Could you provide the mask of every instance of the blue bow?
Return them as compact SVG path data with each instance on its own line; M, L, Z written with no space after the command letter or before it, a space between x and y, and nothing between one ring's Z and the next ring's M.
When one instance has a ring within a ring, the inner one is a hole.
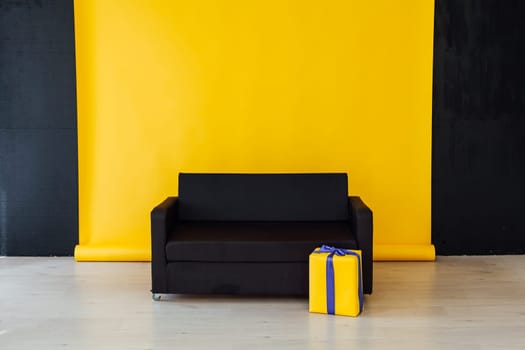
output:
M327 314L335 314L335 282L333 260L334 255L342 256L349 255L356 256L358 263L358 283L359 305L359 312L361 312L363 307L363 296L362 285L361 266L361 262L360 255L350 250L323 245L319 250L314 251L314 253L330 253L327 257L326 270L326 278L327 300Z

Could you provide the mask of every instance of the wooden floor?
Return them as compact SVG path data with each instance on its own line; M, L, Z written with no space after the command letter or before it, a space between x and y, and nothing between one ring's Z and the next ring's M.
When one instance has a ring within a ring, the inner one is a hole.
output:
M439 257L436 263L375 263L375 290L373 295L366 297L364 313L359 318L336 317L308 313L307 300L290 298L255 298L192 296L175 296L159 302L152 302L149 291L150 275L148 263L76 263L70 258L0 258L0 349L208 349L469 349L525 349L525 256L499 256L495 257Z

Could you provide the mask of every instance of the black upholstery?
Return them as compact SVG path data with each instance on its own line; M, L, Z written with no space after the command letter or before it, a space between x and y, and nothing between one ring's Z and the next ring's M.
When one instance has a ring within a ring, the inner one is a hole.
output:
M167 273L170 293L193 294L240 294L263 295L288 295L305 296L308 290L308 262L258 263L254 262L248 263L202 262L170 262L167 266Z
M185 222L176 226L175 230L168 238L166 249L167 261L238 262L307 262L309 254L317 247L324 244L352 249L356 248L356 242L350 231L350 224L345 222L206 222Z
M347 178L346 174L188 174L182 173L179 177L179 219L197 221L327 221L348 220Z
M308 291L308 257L315 247L325 244L362 251L363 289L365 293L372 293L372 211L357 197L347 197L347 174L179 174L179 197L170 197L153 209L151 214L152 244L152 293L216 293L241 294L306 295Z

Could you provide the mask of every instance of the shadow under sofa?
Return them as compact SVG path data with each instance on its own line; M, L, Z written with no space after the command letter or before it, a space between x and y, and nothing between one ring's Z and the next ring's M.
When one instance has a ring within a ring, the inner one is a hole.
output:
M348 196L347 174L341 173L297 174L200 174L180 173L179 178L179 197L170 197L154 208L151 214L152 263L152 292L154 296L165 293L198 294L304 295L308 295L308 257L313 250L323 244L362 251L363 291L369 295L372 291L372 212L358 196Z

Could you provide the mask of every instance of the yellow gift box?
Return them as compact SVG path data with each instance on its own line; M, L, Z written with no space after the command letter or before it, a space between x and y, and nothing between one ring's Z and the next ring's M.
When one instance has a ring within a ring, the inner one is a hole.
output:
M309 311L315 313L320 313L349 316L355 317L359 315L363 307L362 277L361 266L361 250L348 250L326 246L322 246L309 255Z

